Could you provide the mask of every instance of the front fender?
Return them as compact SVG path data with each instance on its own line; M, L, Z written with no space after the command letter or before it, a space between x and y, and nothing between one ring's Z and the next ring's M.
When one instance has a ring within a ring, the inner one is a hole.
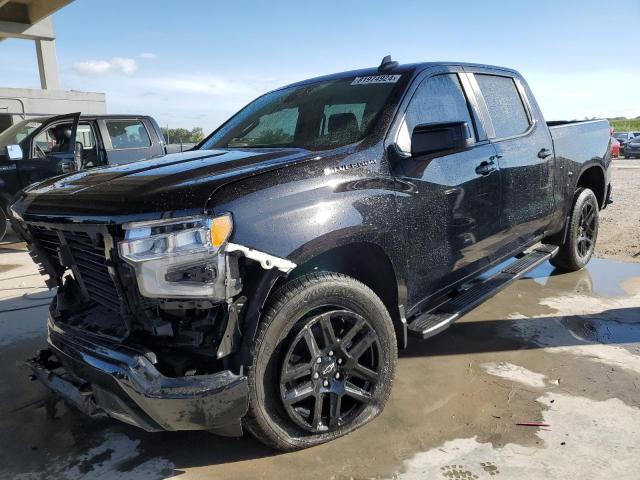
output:
M288 259L299 265L331 248L355 242L367 242L377 244L386 251L398 252L402 242L396 236L398 231L393 224L397 217L393 179L389 177L375 177L323 175L319 177L282 183L261 176L242 183L243 195L230 199L223 199L229 192L221 192L212 198L216 214L231 212L234 220L234 230L230 241L279 257Z

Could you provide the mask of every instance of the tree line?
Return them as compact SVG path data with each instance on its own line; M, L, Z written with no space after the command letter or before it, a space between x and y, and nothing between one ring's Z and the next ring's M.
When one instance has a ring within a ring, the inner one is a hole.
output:
M183 128L161 128L166 143L199 143L204 137L204 133L202 127L196 127L190 130Z

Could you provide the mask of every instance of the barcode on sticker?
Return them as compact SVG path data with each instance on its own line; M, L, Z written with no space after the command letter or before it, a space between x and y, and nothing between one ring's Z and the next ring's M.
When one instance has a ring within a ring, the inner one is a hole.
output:
M383 83L396 83L400 79L401 75L376 75L374 76L356 77L351 83L351 85L376 84Z

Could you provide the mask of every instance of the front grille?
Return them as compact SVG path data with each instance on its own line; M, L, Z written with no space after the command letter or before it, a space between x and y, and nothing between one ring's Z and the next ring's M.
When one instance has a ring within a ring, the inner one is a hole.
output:
M121 302L118 290L107 268L103 235L97 234L92 237L88 233L80 231L60 230L36 226L30 226L32 235L40 247L56 265L61 263L61 248L64 241L72 258L72 270L78 282L83 285L90 300L115 312L121 312Z

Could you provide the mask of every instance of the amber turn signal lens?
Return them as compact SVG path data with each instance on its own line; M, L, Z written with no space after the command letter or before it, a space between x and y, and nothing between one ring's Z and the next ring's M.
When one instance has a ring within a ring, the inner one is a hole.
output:
M213 218L211 222L211 243L214 247L218 248L224 244L229 237L232 231L233 223L230 215L224 215L219 217Z

